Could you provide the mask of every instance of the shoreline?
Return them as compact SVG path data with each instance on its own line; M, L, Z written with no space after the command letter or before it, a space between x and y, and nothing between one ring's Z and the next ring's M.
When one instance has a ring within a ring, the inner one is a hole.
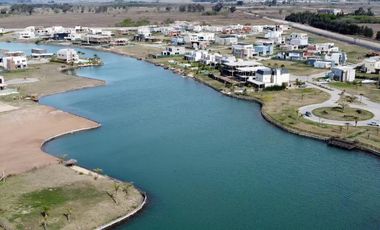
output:
M55 107L42 104L38 101L42 98L58 94L71 92L80 90L106 86L106 81L104 80L88 77L78 75L74 74L75 76L88 79L101 81L103 83L99 85L90 86L86 86L74 89L64 90L59 92L55 92L50 94L46 94L39 96L37 104L40 105L46 106L55 110L61 111L72 115L78 117L94 122L95 124L94 126L72 130L54 135L46 139L41 143L40 147L42 151L46 154L55 158L58 160L58 157L50 154L45 150L44 146L48 143L54 140L65 136L87 131L94 130L102 127L101 123L97 121L87 117L72 113L61 110ZM109 229L116 225L121 224L131 217L138 213L145 205L147 201L147 194L138 188L134 185L133 187L138 190L143 199L140 205L131 211L122 216L115 219L96 228L98 230ZM111 180L115 181L122 182L122 181L115 178L97 173L78 164L74 166L80 169L80 170L88 172L88 174L94 174L99 176L106 177ZM74 70L85 67L93 67L94 65L90 66L80 66L64 68L57 70L67 75L66 71L70 70ZM78 172L79 171L72 167L68 167L71 169Z
M66 114L74 119L79 118L85 120L88 124L75 127L76 125L65 130L62 130L55 133L53 131L39 143L39 148L45 156L51 158L50 162L46 162L42 165L31 168L21 172L22 174L54 165L58 164L59 157L48 153L45 149L46 144L58 138L68 135L96 129L102 126L100 122L87 117L71 113L52 106L40 103L40 99L48 96L80 90L98 87L102 86L106 86L106 81L99 79L90 77L80 76L74 73L73 76L91 80L96 80L99 84L88 85L59 90L54 92L42 93L38 95L35 105L37 106L36 109L42 108L45 110ZM114 225L121 224L126 221L140 211L144 207L147 202L147 194L136 186L133 184L133 188L138 191L143 200L138 203L138 207L123 213L119 216L112 218L112 221L104 223L100 223L95 229L108 229ZM90 175L96 175L109 179L107 180L123 183L125 182L115 178L97 173L78 164L74 167L66 167L78 173L84 173ZM86 66L69 66L65 68L57 68L56 71L68 75L67 70L75 70ZM8 175L11 176L17 175L20 173L12 173Z
M119 55L125 56L149 63L162 68L170 71L175 74L188 78L192 79L226 96L246 101L257 103L260 105L260 112L263 118L268 122L278 128L289 133L307 138L309 138L323 142L327 144L327 142L331 137L313 133L301 130L294 129L280 124L267 113L264 111L265 103L258 99L254 98L248 98L237 95L231 94L225 94L215 87L200 79L190 76L184 74L177 69L167 68L164 65L153 62L145 58L138 57L124 52L123 51L111 50L100 47L90 47L90 49L104 52L108 52ZM376 149L363 143L356 142L356 149L373 155L380 158L380 149ZM76 46L80 47L84 48L81 46Z

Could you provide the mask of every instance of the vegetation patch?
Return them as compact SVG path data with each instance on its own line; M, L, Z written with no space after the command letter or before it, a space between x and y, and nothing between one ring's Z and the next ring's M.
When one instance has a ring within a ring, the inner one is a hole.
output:
M313 114L319 117L332 120L347 121L357 121L368 120L372 118L373 118L374 114L366 110L354 108L344 107L346 108L338 107L321 107L323 108L319 108L312 111Z

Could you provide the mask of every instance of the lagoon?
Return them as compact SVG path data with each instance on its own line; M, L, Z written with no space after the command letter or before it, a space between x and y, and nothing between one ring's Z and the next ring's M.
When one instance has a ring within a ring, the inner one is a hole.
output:
M321 142L289 134L269 124L260 116L260 105L227 97L199 83L150 64L130 58L110 53L81 49L89 57L95 53L104 60L104 66L85 68L76 71L77 75L107 80L107 86L64 93L42 98L41 103L96 120L103 125L100 129L65 136L48 143L44 148L48 153L56 155L68 154L86 168L101 168L110 176L129 181L148 193L149 203L141 213L118 228L123 229L322 229L380 229L380 159L360 151L347 151L330 147ZM15 50L28 50L36 45L0 43L0 47ZM58 50L57 46L43 46L52 51Z

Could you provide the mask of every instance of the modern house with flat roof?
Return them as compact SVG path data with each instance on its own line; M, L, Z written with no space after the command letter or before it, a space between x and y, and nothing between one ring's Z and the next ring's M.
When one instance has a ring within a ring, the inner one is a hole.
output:
M351 67L347 66L338 66L332 68L331 73L329 73L329 76L334 80L344 82L353 82L355 79L355 69Z
M232 48L232 53L236 58L247 59L252 58L255 54L255 52L252 44L238 43L240 44L233 45Z
M288 85L290 80L290 76L287 69L283 68L272 69L270 68L264 68L256 71L256 75L254 79L250 77L247 81L251 84L256 88L261 89L269 87L278 86L286 86Z
M364 59L362 68L360 69L364 72L368 73L372 73L379 74L380 72L380 56L376 56L372 57L369 58L365 59Z

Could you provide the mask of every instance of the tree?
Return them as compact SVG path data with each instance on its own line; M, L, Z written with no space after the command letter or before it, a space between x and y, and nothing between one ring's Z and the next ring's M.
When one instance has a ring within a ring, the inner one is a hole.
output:
M179 7L179 11L182 12L186 12L186 5L180 5Z
M164 9L168 12L170 12L172 8L171 6L168 6Z
M366 26L364 26L362 30L363 30L363 35L366 37L372 38L374 33L372 29Z
M110 192L106 191L106 194L112 199L115 204L117 204L117 201L114 194Z
M215 12L220 12L223 8L224 7L223 3L220 2L216 4L217 5L212 6L212 10Z
M67 208L63 214L66 218L69 223L71 219L72 209L71 208Z
M376 34L376 40L379 40L380 42L380 32L379 30Z
M235 6L231 6L233 7L229 7L231 8L229 9L231 13L234 13L236 11L236 7Z

